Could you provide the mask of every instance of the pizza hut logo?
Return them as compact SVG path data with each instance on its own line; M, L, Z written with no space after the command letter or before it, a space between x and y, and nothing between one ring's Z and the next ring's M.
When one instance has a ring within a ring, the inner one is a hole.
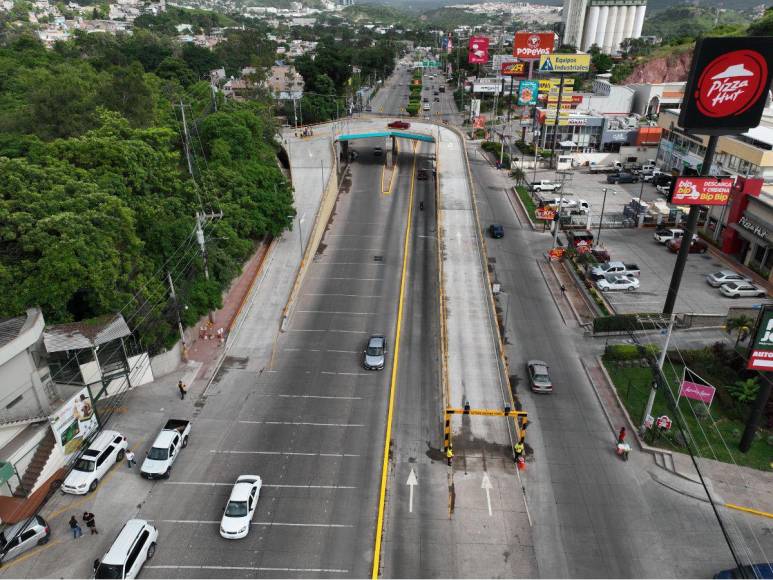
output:
M531 50L537 49L539 48L541 43L541 39L539 35L534 34L529 36L527 42L528 48L533 49Z
M742 114L756 103L765 89L764 83L768 73L766 61L761 54L752 50L738 50L715 58L705 67L699 78L694 96L698 108L703 115L714 118L730 117Z

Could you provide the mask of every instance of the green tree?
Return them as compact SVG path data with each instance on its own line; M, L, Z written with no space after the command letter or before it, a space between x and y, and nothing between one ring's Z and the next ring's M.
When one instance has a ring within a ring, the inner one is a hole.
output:
M198 81L198 77L196 73L190 69L183 59L175 57L166 57L159 65L155 72L160 78L172 80L177 80L184 88Z
M208 79L209 72L220 67L221 63L220 59L211 51L205 48L190 43L184 45L181 52L181 58L196 75L198 79Z
M597 73L605 73L609 71L613 66L613 62L610 56L601 52L597 52L592 56L591 61L592 65L594 69Z
M737 402L741 404L749 404L755 401L759 390L758 377L743 380L739 380L732 384L727 386L726 389Z
M145 81L145 74L141 64L136 61L127 67L121 67L114 70L111 79L103 86L99 96L101 101L106 107L119 112L135 126L144 127L149 125L153 117L153 100L150 88Z
M748 27L747 34L750 36L773 36L773 6L769 6L766 10L762 17L754 22Z
M754 323L753 319L745 315L741 315L736 317L730 318L726 321L725 330L730 335L734 332L736 332L736 340L734 346L734 350L737 350L739 342L746 339L751 331Z

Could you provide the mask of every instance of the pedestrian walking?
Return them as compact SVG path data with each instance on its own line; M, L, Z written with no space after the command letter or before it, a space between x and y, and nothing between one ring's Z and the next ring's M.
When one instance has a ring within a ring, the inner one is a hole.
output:
M74 514L69 521L69 525L73 534L73 539L78 539L82 534L82 530Z
M94 514L90 512L84 512L82 518L84 522L89 530L91 535L98 534L98 530L96 529L95 518Z
M184 384L181 379L178 383L178 388L180 393L181 399L182 400L186 399L185 398L187 388L185 384Z
M224 330L221 326L217 331L217 337L219 341L219 345L222 347L225 341L224 333Z
M451 447L450 446L446 449L446 453L447 465L450 466L452 465L453 452Z
M566 290L566 288L564 284L561 284L560 287L561 292L562 296L565 296Z
M125 456L127 461L128 468L132 469L131 468L133 464L136 464L135 458L135 454L130 450L126 450Z
M621 427L620 431L619 432L617 441L618 445L624 444L626 435L626 431L625 427Z

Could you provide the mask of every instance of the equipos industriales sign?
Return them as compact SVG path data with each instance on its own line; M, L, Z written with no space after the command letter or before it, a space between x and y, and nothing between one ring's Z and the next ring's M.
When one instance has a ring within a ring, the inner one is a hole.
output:
M724 206L728 203L734 180L730 178L700 177L679 177L674 180L669 198L670 203L686 205L713 205Z
M541 55L538 71L542 73L577 73L588 72L590 67L590 54L554 54L550 55Z
M516 58L537 60L543 55L548 55L553 53L556 35L552 32L533 33L527 32L517 32L514 37L513 54Z
M771 81L771 69L773 65L773 37L722 37L701 39L697 41L680 111L679 125L689 132L708 135L723 135L740 133L759 125Z

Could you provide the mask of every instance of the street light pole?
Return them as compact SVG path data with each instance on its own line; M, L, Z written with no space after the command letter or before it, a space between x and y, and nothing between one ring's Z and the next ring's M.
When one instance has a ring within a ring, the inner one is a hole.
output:
M652 387L649 395L640 429L640 433L643 435L646 430L646 426L645 426L647 419L651 414L656 394L656 388L657 382L653 381ZM670 320L664 345L658 360L658 368L662 371L671 337L675 319L675 314L671 313Z
M599 241L601 236L601 232L603 220L606 199L608 188L603 188L604 195L602 203L602 206L596 242L597 247L599 245ZM612 190L613 195L616 194L616 190Z

